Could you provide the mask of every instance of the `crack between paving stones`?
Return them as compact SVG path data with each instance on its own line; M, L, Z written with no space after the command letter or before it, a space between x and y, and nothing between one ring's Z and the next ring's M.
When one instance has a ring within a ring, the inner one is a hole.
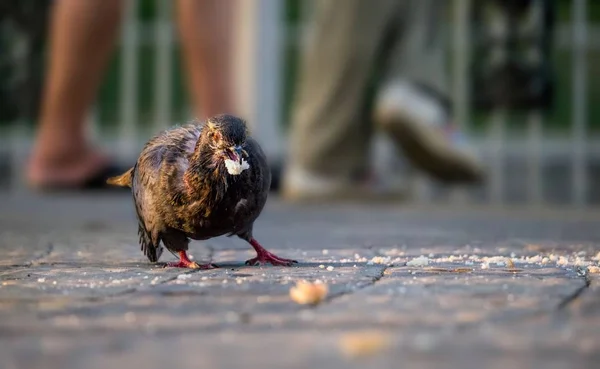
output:
M115 299L138 292L141 288L134 287L111 294L109 294L102 296L84 297L78 300L87 302L98 303ZM179 275L184 274L192 274L200 272L200 270L196 270L194 269L169 278L167 278L159 282L145 287L149 287L149 289L162 285L177 279ZM44 319L52 318L52 316L45 316ZM87 309L87 307L79 309Z
M159 286L178 279L179 275L183 275L192 274L198 273L202 271L201 269L190 269L192 270L187 270L175 276L167 278L159 282L145 287L152 289L156 286ZM136 287L134 288L128 289L117 293L95 298L91 301L100 301L106 299L114 298L119 297L137 292L141 289ZM213 261L212 260L213 249L210 247L209 256L209 260Z
M370 282L361 285L357 288L336 294L317 305L303 307L298 311L314 310L339 298L374 286L385 276L385 272L392 266L386 266L381 269L379 274L373 277ZM537 311L524 314L507 319L502 317L492 318L485 321L488 323L506 323L538 317L544 315L552 314L558 308ZM221 324L210 327L195 327L183 331L179 328L172 331L163 327L157 329L155 333L159 333L164 335L188 333L189 334L195 334L199 332L218 332L222 330ZM559 309L563 309L582 295L591 284L591 280L588 275L583 275L586 283L564 299L559 305ZM110 295L99 297L87 298L84 300L93 301L99 301L107 299L116 298L131 293L136 292L138 288L131 289ZM476 324L468 323L456 325L453 330L454 334L474 329L480 326L481 322ZM112 330L108 330L102 327L92 327L90 330L96 333L112 333ZM247 332L256 332L266 328L264 327L253 327L249 325L243 325ZM178 278L177 276L166 279L154 285L162 285ZM395 327L386 322L386 325L379 328L397 329L402 327ZM25 334L23 330L11 331L12 334ZM199 272L196 270L192 270L182 274L189 274ZM292 330L299 329L299 327L291 326L286 328ZM71 335L74 332L66 330L62 333ZM52 334L55 335L57 332L53 330ZM35 333L40 334L40 332Z
M373 277L370 282L365 283L364 285L360 285L355 288L345 291L343 291L337 294L330 296L318 305L309 306L306 308L314 310L321 306L327 305L340 298L344 296L351 295L359 291L372 287L385 276L385 273L389 268L395 266L390 264L391 265L386 265L381 269L379 274ZM366 247L366 249L373 251L375 256L383 256L380 252L373 250L372 247Z
M81 299L81 301L94 302L101 302L103 301L121 297L127 295L140 291L139 287L132 288L121 291L115 293L102 296L85 297ZM159 286L178 279L179 275L186 274L194 274L202 271L201 270L191 269L192 270L187 270L177 275L163 280L159 282L145 287L152 289L156 286ZM214 248L209 246L208 248L209 252L209 259L212 263L212 258L214 254Z
M192 269L190 270L186 270L179 274L170 278L166 278L158 283L152 284L145 286L151 289L155 286L159 286L178 279L179 275L183 275L192 274L198 273L202 271L201 269ZM95 302L97 301L101 301L106 299L115 298L134 293L139 291L141 288L136 287L134 288L128 289L117 293L91 299ZM208 258L211 262L214 255L214 248L211 246L207 246L208 251L209 253Z
M550 316L557 312L562 312L570 305L580 298L589 288L591 284L591 279L587 273L580 274L583 278L585 283L563 299L553 308L543 309L530 312L507 319L502 317L492 317L484 322L497 324L502 323L504 324L519 321L526 321L524 320L539 318L545 316ZM456 332L462 332L477 328L482 322L474 324L470 323L458 324L460 325L455 326Z
M307 309L316 309L322 306L330 304L334 301L342 297L355 294L356 292L364 290L374 286L379 281L385 276L385 271L391 266L386 266L381 269L379 274L371 278L371 281L348 290L337 293L326 298L324 301L317 305L307 306Z
M18 265L21 266L25 266L29 267L34 266L41 264L42 264L41 261L46 258L50 256L54 250L54 245L52 242L48 242L46 247L42 254L27 262L22 265Z
M559 311L563 310L576 301L588 290L591 284L591 279L587 273L584 272L580 274L584 280L584 285L580 287L572 293L564 298L557 306L555 310Z

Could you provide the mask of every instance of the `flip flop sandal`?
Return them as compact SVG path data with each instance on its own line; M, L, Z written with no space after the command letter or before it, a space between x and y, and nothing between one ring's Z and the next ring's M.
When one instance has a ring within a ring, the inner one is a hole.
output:
M103 191L122 192L125 190L130 191L130 189L125 187L120 187L108 185L106 181L108 178L119 175L127 171L130 167L125 168L113 164L106 167L101 171L80 183L74 184L46 184L34 187L39 191L46 192L59 192L88 191Z

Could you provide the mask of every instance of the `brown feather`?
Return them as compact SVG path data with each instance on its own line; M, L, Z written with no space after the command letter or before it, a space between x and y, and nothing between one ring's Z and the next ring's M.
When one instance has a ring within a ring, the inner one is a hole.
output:
M112 177L107 179L106 183L110 185L125 187L130 187L131 189L132 183L132 176L134 168L133 167L129 169L129 170L122 174L118 176Z
M187 250L189 238L199 240L226 235L236 235L248 241L252 235L253 223L261 212L267 199L271 176L264 154L257 142L248 136L245 122L236 117L223 115L211 118L206 124L193 123L169 129L158 134L146 143L133 169L111 180L111 184L126 185L132 188L139 226L141 249L151 262L156 262L160 257L160 242L171 252ZM224 148L234 144L241 146L251 168L236 176L228 175L224 162Z

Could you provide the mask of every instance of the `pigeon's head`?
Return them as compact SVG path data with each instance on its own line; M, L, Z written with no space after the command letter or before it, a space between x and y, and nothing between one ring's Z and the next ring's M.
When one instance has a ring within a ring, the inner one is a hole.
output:
M235 116L223 114L211 117L207 120L203 134L204 134L208 145L213 153L213 157L224 161L229 174L236 175L249 167L245 159L249 156L243 148L245 144L247 135L247 127L244 120Z

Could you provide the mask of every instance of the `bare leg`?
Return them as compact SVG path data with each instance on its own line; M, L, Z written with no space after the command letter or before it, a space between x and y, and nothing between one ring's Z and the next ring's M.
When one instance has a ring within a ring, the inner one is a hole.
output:
M104 169L107 164L108 159L88 143L85 136L85 118L99 86L103 72L107 64L118 32L122 9L120 0L63 0L54 2L50 24L50 48L48 70L44 88L39 128L28 170L29 183L35 186L52 185L71 185L80 183Z
M188 257L186 251L179 251L178 253L180 257L180 261L176 262L168 262L167 265L169 267L188 268L195 269L211 269L218 268L213 264L199 264L195 261L191 261Z
M257 253L256 257L246 261L246 265L259 265L269 263L276 266L290 266L298 262L295 260L282 258L275 255L271 253L261 246L259 242L253 238L248 241Z
M198 117L202 119L220 113L227 113L236 114L233 107L233 95L231 91L232 60L231 62L232 30L235 26L233 15L235 2L231 0L177 0L177 18L179 34L181 39L183 55L183 63L188 75L188 85L192 101Z

